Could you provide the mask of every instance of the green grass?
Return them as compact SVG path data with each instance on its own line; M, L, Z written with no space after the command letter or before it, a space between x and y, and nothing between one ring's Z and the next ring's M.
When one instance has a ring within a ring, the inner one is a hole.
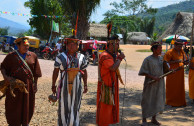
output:
M136 50L136 52L153 52L149 49L139 49L141 50ZM164 52L167 50L162 50Z

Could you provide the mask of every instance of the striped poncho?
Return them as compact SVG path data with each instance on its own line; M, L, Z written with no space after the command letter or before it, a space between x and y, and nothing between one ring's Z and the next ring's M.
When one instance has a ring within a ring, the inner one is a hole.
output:
M55 68L60 68L61 72L60 83L59 82L60 91L58 90L59 99L58 114L58 125L61 126L79 126L79 111L81 102L82 92L82 85L81 80L82 74L81 76L81 71L79 71L75 78L73 82L73 86L71 94L68 93L68 74L66 70L69 68L78 68L81 70L83 70L87 68L88 62L84 55L77 53L73 56L67 55L69 54L62 52L64 53L61 53L56 57L55 64L54 63Z

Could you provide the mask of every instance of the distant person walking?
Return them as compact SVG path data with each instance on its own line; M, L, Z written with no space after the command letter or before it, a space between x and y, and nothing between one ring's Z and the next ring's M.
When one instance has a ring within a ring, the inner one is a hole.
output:
M164 78L159 79L159 76L163 75L163 58L160 56L162 51L162 47L159 42L154 42L152 45L151 50L153 53L153 54L145 58L140 69L139 74L141 76L145 76L144 86L143 89L141 105L142 109L142 126L148 126L146 118L151 117L153 117L152 118L151 122L154 124L159 125L161 124L156 120L156 117L157 113L161 112L164 110L165 102L165 87ZM151 83L147 83L152 80L155 80L155 82Z
M61 41L58 41L56 45L57 50L60 50L62 46Z

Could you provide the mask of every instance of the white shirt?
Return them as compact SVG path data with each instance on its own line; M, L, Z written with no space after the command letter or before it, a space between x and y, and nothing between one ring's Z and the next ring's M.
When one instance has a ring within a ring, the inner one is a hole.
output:
M62 43L61 45L61 43L57 43L56 46L59 51L61 48Z

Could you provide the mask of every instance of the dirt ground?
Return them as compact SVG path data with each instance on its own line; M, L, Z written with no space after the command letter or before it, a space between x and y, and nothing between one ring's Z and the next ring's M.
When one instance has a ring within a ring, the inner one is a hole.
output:
M126 82L125 95L124 94L124 86L120 84L120 96L119 94L120 102L120 115L121 119L119 124L111 125L114 126L118 125L127 126L137 126L141 124L141 108L140 104L141 100L141 93L142 93L144 77L138 76L138 72L144 58L151 54L151 52L136 52L136 50L141 49L148 49L151 47L148 45L120 45L121 49L122 49L126 56L127 64L127 68L126 72L125 69L126 63L123 61L120 69L123 80ZM38 91L36 95L36 101L35 112L30 124L32 126L57 126L57 103L53 104L48 102L48 95L51 94L51 79L53 68L54 61L39 59L43 76L39 79L38 84ZM165 106L165 111L157 116L158 120L162 123L162 126L194 126L194 105L191 101L188 96L188 79L186 76L185 80L187 107L173 107ZM83 95L82 99L82 103L80 111L80 118L81 126L95 126L96 112L96 101L97 79L97 66L89 65L87 69L88 71L88 89L89 89L88 93ZM7 126L6 121L4 114L4 107L5 99L0 100L0 126ZM0 53L0 64L6 55ZM4 79L0 73L0 80ZM151 122L150 124L149 122L150 126L152 126ZM148 118L148 123L150 120Z

